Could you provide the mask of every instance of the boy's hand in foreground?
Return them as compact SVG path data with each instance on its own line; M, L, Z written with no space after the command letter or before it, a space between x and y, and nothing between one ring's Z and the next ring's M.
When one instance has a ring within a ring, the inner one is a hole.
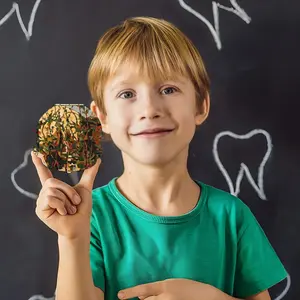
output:
M88 169L84 170L80 182L73 187L53 177L51 171L44 165L39 157L32 152L31 154L33 162L35 166L42 185L42 188L36 203L36 214L48 227L55 231L58 235L68 239L82 238L89 238L90 230L90 218L92 207L92 198L91 194L94 182L101 161L99 158L95 165Z
M169 279L167 280L159 281L151 283L139 285L134 287L122 290L118 294L119 299L128 299L136 297L147 300L225 300L236 299L231 297L214 287L210 285L195 281L186 279Z

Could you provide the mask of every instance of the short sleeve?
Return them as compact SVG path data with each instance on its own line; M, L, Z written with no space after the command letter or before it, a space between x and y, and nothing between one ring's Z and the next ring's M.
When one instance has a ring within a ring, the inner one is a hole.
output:
M91 233L90 238L90 263L92 274L94 285L99 288L104 292L105 290L105 278L104 269L103 254L100 239L100 233L98 224L97 219L92 211L90 226Z
M241 202L240 212L238 216L242 224L238 232L237 259L234 289L234 296L243 299L261 292L270 288L287 277L287 273L277 254L271 245L263 230L247 205Z

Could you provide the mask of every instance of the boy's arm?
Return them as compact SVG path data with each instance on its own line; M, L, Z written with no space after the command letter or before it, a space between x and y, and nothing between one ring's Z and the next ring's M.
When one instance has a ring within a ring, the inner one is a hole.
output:
M104 295L102 291L94 286L90 264L89 247L90 247L89 238L85 240L75 240L71 241L59 236L58 240L59 252L59 263L56 293L56 300L104 300Z
M260 293L253 296L248 297L244 300L271 300L270 294L269 293L267 289L266 291L264 291Z
M269 294L268 290L266 290L258 294L245 298L245 300L271 300L271 298ZM226 300L242 300L244 299L236 298L228 295L224 297L226 297Z
M96 287L95 286L96 299L99 300L104 300L104 294L102 290ZM258 300L256 299L255 299L253 300ZM264 300L263 298L262 300Z

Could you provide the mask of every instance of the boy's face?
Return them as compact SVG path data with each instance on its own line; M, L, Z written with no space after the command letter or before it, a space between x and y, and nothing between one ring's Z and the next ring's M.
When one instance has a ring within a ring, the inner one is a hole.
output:
M104 102L106 110L106 115L100 112L93 101L90 107L98 117L101 122L103 131L109 134L116 145L122 152L124 160L133 160L136 162L147 165L163 165L177 158L187 156L189 144L193 137L196 125L200 125L207 117L209 109L209 98L205 99L200 113L197 109L194 85L188 78L180 77L175 80L164 82L154 82L138 74L133 67L124 64L118 71L116 75L107 82L104 88ZM168 130L162 133L148 134L142 132L150 130L159 130L157 129Z

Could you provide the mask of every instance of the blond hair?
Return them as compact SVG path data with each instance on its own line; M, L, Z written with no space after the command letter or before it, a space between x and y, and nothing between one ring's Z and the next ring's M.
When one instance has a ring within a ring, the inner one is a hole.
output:
M195 46L186 35L171 23L165 20L152 17L133 17L126 20L120 24L107 30L99 41L92 61L89 68L88 75L88 85L92 98L102 113L106 113L103 98L103 92L104 86L109 78L114 75L120 65L125 62L129 62L138 67L141 74L147 75L151 79L162 81L173 79L180 75L190 78L195 88L197 105L202 105L203 100L209 92L210 86L209 78L206 71L200 54Z

